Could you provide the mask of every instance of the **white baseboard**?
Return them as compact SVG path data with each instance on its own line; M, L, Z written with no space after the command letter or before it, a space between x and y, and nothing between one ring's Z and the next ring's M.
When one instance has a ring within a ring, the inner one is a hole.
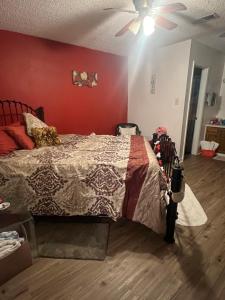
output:
M218 156L225 157L225 154L223 153L216 153Z

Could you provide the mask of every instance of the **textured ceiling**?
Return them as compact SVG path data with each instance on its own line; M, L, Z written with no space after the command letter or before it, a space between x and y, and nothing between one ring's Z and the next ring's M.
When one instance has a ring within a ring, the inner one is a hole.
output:
M118 54L127 55L134 47L137 43L138 38L129 33L119 38L114 37L114 34L129 21L133 18L133 15L123 12L102 11L105 7L117 7L133 9L132 0L0 0L0 29L14 31L31 35L83 46L104 51ZM188 10L183 13L175 15L170 15L168 18L178 23L179 27L172 31L168 31L161 29L157 29L155 33L147 41L148 45L161 46L184 40L188 38L195 38L210 46L217 48L225 52L225 40L218 37L220 33L225 32L225 0L155 0L153 4L164 4L176 2L182 2L187 6ZM211 21L210 23L199 25L192 25L191 20L215 12L220 15L220 19Z

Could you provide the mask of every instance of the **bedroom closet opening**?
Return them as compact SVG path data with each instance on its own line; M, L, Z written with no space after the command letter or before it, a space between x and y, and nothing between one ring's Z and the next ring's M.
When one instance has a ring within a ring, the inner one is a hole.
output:
M209 69L200 67L196 65L194 67L193 74L190 101L188 115L188 119L185 144L185 149L184 153L186 158L189 154L197 155L199 152L200 137L202 122L205 99L205 95Z
M190 155L192 151L193 140L194 136L195 125L197 118L197 110L199 97L200 85L201 81L202 69L198 67L195 67L194 70L193 80L191 94L190 105L188 119L187 132L185 146L185 156Z

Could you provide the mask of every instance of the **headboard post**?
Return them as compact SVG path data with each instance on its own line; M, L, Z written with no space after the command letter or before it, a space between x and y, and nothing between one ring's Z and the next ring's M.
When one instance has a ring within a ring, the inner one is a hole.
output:
M37 116L40 120L44 122L44 111L43 107L38 107L35 111Z
M44 121L44 111L43 107L40 107L36 109L34 109L28 105L19 101L13 100L0 100L0 126L3 126L8 125L14 122L21 121L23 120L23 114L24 112L33 114L33 115L37 116L40 120Z

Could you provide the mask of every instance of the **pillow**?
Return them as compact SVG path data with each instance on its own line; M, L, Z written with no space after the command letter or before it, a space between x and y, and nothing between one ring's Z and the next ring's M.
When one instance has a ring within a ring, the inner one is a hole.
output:
M127 135L131 136L132 135L136 135L136 127L129 127L131 128L125 127L127 128L120 127L119 130L121 135L124 136L122 135Z
M5 130L7 127L12 126L17 126L15 127L23 125L18 121L19 122L14 122L7 125L4 125L0 126L0 130Z
M27 132L29 136L32 136L32 128L44 128L49 126L43 122L39 119L30 113L23 113L25 120Z
M61 140L59 138L55 127L45 127L43 128L32 128L31 131L33 137L36 145L36 147L53 146L61 144Z
M34 148L34 144L30 137L26 134L24 126L7 126L6 125L5 130L14 140L22 149L26 149L30 150Z
M19 147L14 140L14 139L9 136L3 129L4 128L0 128L0 155L4 155L9 154L9 153L18 149L19 149Z

